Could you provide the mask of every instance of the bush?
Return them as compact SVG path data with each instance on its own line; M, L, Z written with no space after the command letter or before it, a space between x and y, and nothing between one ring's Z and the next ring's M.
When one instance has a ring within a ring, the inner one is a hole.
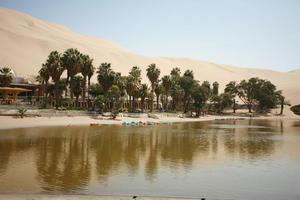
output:
M18 113L19 113L21 118L23 118L25 113L27 112L27 109L25 108L18 108Z
M294 114L299 115L300 115L300 104L298 105L292 106L290 109L292 110Z

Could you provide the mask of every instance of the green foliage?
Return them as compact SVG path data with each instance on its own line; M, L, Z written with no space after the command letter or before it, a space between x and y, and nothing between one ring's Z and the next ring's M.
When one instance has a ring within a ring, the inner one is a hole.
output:
M233 103L233 96L229 93L223 93L219 95L220 96L214 95L212 97L212 101L214 106L215 112L220 113L227 107L230 107Z
M99 75L97 76L99 84L101 85L104 91L104 93L107 93L110 88L111 88L114 83L116 75L116 74L111 68L111 64L109 63L102 63L98 68L97 74Z
M209 82L210 81L204 81L201 85L205 88L206 88L208 92L208 96L210 97L212 92L211 91L211 86Z
M151 103L150 112L152 112L153 108L153 101L154 93L153 95L156 86L158 86L159 79L160 73L160 69L157 68L155 64L150 64L146 70L147 72L147 76L151 84L151 94L150 99Z
M122 112L123 103L124 103L123 99L118 99L115 103L112 110L112 119L115 119L120 112Z
M149 89L147 84L142 84L139 91L139 96L141 99L142 108L142 112L144 112L145 101L146 99L149 95Z
M94 98L95 98L99 95L103 95L104 93L104 92L101 85L98 83L94 84L93 83L90 87L89 94Z
M71 48L65 51L61 59L62 63L62 65L67 71L67 79L68 83L70 78L72 80L74 76L80 72L82 68L83 63L81 58L81 54L77 49Z
M256 77L255 78L251 78L248 80L242 80L238 85L235 81L234 83L233 81L226 85L225 91L226 93L230 93L233 97L233 99L236 95L248 106L249 112L252 112L252 107L257 104L261 111L262 110L267 110L276 106L277 100L276 90L276 86L274 85L269 81L261 79L260 79Z
M23 118L25 113L27 112L27 109L22 107L20 108L18 108L18 113L19 113L21 118Z
M184 93L183 99L184 107L184 111L185 113L189 110L191 98L191 96L194 85L197 82L194 79L193 72L189 70L188 70L183 74L185 75L180 78L180 83L179 83L181 88L183 89Z
M11 86L10 85L11 83L13 78L13 74L10 68L4 67L5 68L0 68L0 86L5 87Z
M105 103L107 102L107 98L103 95L98 95L95 99L94 104L95 102L95 107L98 112L101 113L103 112L105 107Z
M290 108L293 113L297 115L300 115L300 103L299 105L295 105Z
M213 84L212 94L214 95L218 95L219 93L219 83L215 81Z
M76 97L76 101L78 101L79 97L82 93L83 91L84 79L80 76L74 76L71 80L70 85L72 89L72 91L75 97Z
M202 111L204 106L205 106L206 102L208 99L208 92L207 88L204 87L196 83L192 90L192 97L194 101L194 103L193 103L196 113L197 116L200 116L200 112Z

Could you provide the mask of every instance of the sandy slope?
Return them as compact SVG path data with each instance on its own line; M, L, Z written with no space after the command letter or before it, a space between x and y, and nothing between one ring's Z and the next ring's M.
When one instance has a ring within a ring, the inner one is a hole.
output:
M25 14L12 10L0 7L0 66L8 66L14 69L18 75L35 75L51 50L56 50L62 52L68 48L77 48L82 52L88 54L95 59L94 63L97 67L101 62L112 62L113 68L127 75L130 68L135 65L140 66L143 70L143 76L145 79L145 68L152 63L156 63L160 68L163 74L169 73L173 67L180 67L182 71L189 69L193 70L197 79L201 80L218 81L223 89L224 85L231 80L239 80L255 76L268 79L275 83L279 89L283 90L285 95L290 99L292 104L300 103L300 86L298 78L300 77L300 70L284 73L268 70L253 69L236 67L216 64L189 59L179 58L152 58L132 53L108 41L78 34L62 26L37 19Z

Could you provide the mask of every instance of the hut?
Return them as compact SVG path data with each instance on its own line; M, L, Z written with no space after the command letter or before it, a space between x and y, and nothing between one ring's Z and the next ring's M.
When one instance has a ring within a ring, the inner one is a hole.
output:
M28 89L12 87L0 87L0 105L16 105L17 103L17 97L20 93L25 92L30 92L33 90Z

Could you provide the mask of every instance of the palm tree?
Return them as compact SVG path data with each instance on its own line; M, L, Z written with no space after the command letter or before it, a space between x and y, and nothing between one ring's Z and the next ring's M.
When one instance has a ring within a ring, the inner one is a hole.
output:
M11 83L13 78L13 74L10 68L4 67L5 68L1 68L0 71L0 84L1 86L6 87L10 86Z
M226 92L224 93L228 93L232 95L233 99L233 113L237 112L236 111L236 103L235 98L238 93L237 83L234 81L229 82L226 86L224 91Z
M168 100L169 94L172 84L172 82L170 76L166 75L162 77L162 85L165 95L165 106L164 106L167 112L168 108Z
M180 85L184 92L183 102L184 104L184 113L186 113L188 112L190 107L191 95L193 87L196 82L194 79L193 71L189 70L186 70L183 77L180 78Z
M82 63L81 54L77 49L71 48L65 51L61 59L63 67L67 70L67 82L70 86L70 83L73 79L75 75L81 72L82 67ZM71 99L73 99L73 96L72 87L71 87L70 88Z
M159 85L155 86L155 90L154 91L156 96L157 106L157 110L159 110L159 98L163 91L163 89L161 84L157 84Z
M54 83L56 104L56 109L58 108L59 100L59 96L58 98L59 92L59 84L60 78L62 74L64 71L64 67L62 66L61 59L61 55L60 53L56 51L52 51L48 57L47 62L46 60L46 65L49 70L49 73Z
M180 69L176 67L172 69L170 75L173 77L179 77L181 73Z
M47 86L48 88L48 83L50 78L50 74L49 69L46 64L42 64L42 68L40 69L38 73L40 78L41 78L41 85L44 97L45 97L45 101L44 103L46 107L48 103L47 99L48 93L46 91Z
M89 67L88 78L88 91L91 91L90 90L91 83L90 82L91 78L93 75L95 71L95 67L93 66L92 65L90 69ZM88 101L89 99L89 92L88 93Z
M104 98L105 100L109 100L108 95L110 93L108 93L111 88L115 82L116 77L116 73L111 69L111 64L109 63L102 63L98 68L97 75L98 73L97 80L98 78L98 82L101 86L102 87L105 98ZM104 108L106 109L108 105L108 101L105 104L106 107Z
M136 107L135 103L135 99L138 95L138 91L140 86L141 80L141 69L139 67L135 66L133 66L129 73L128 80L128 86L132 85L131 86L132 91L129 92L131 92L129 97L129 99L131 95L132 97L132 111L135 112L135 107Z
M215 81L213 84L213 88L212 91L213 95L218 96L219 90L219 83Z
M145 100L149 93L149 90L147 84L142 84L139 91L139 95L141 99L142 111L143 112L144 112L145 104Z
M160 73L160 71L156 66L155 64L150 64L147 69L147 76L151 84L151 94L150 96L151 98L150 101L151 99L150 112L154 111L153 110L153 101L154 91L157 84L158 86L158 81Z
M99 67L97 72L98 76L97 76L99 84L101 85L104 91L104 94L107 94L108 90L111 88L114 82L116 73L111 69L111 64L109 63L102 63Z
M80 76L74 76L74 77L71 82L71 83L73 90L74 95L76 98L76 100L77 104L79 100L79 96L82 94L83 90L84 86L83 88L84 81L82 77Z
M126 91L129 97L129 110L130 112L134 111L134 102L135 104L134 99L135 101L134 97L134 95L135 97L138 90L139 86L135 80L135 79L132 75L128 75L130 76L127 76L126 83Z
M94 59L92 59L87 55L83 55L81 56L82 62L82 66L81 73L83 77L83 83L82 87L83 93L82 98L83 96L83 101L85 101L86 91L87 77L89 77L89 75L93 69L93 63L92 65L93 60ZM93 72L92 73L93 75Z

